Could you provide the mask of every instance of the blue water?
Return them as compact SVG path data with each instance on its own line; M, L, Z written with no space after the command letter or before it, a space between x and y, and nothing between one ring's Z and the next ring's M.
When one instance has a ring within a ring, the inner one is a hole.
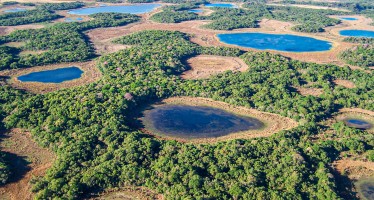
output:
M141 14L150 12L156 8L160 6L160 4L138 4L134 5L116 6L104 6L96 7L84 8L72 10L68 12L69 14L82 15L87 15L99 13L105 13L109 12L122 13L137 14Z
M360 119L349 119L345 120L346 125L350 127L362 129L370 129L372 126L372 124L367 121Z
M192 9L187 12L197 13L201 13L204 11L200 9Z
M254 129L259 129L263 127L263 123L255 118L245 117L235 115L220 109L202 106L171 105L162 105L145 112L143 120L147 129L166 136L185 138L194 138L217 137L230 134L230 133Z
M224 3L208 3L210 4L205 4L206 7L215 7L230 8L236 8L236 6L232 4Z
M60 83L64 81L67 81L75 79L80 78L83 73L83 71L77 67L65 67L67 68L63 68L51 70L42 71L38 72L34 72L24 75L18 77L18 81L19 80L23 82L32 82L53 83Z
M356 119L349 119L351 120L347 120L347 122L358 125L368 125L369 123L365 121Z
M82 18L67 18L66 17L65 22L74 22L81 21L84 19Z
M28 9L22 8L15 8L13 9L6 10L3 12L20 12L25 11Z
M339 19L349 21L354 21L358 19L356 18L347 17L343 17Z
M325 51L331 49L332 46L330 42L316 39L309 37L300 36L284 34L277 34L255 33L231 33L227 34L218 34L218 37L221 42L228 44L236 45L242 47L253 48L263 50L275 50L289 52L308 52Z
M341 32L340 30L340 35L344 36L361 37L365 37L374 38L374 31L364 30L342 30Z

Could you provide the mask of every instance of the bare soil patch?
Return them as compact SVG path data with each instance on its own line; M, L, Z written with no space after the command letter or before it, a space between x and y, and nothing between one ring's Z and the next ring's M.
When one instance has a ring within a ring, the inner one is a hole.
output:
M23 89L35 93L45 93L54 91L66 88L69 88L86 84L94 82L98 80L102 75L98 68L96 66L96 61L87 61L89 62L66 63L29 68L23 69L8 70L0 71L0 76L4 76L11 77L7 83L16 88ZM70 66L75 66L80 68L84 72L81 78L76 79L69 81L65 81L61 83L50 83L28 82L22 82L17 79L17 77L26 74L33 72L40 71L56 69L61 68L68 67Z
M367 161L361 160L354 160L346 158L343 158L343 159L335 161L333 164L334 167L340 174L344 174L348 175L348 178L355 181L359 180L361 178L374 176L374 162Z
M96 197L88 198L91 200L162 200L164 199L163 195L157 194L150 190L145 188L139 187L123 187L121 188L117 188L109 190L106 191L100 194Z
M252 117L257 119L261 121L265 124L264 128L256 130L251 130L234 133L224 136L213 138L185 139L169 137L154 136L161 139L167 139L176 140L181 142L200 143L212 143L220 141L243 138L249 138L268 137L282 130L286 130L291 129L297 126L298 124L297 122L289 118L280 116L276 114L264 112L244 107L239 107L231 105L227 103L212 100L212 99L196 97L174 97L163 100L159 105L162 104L178 104L194 106L207 106L222 109L235 114ZM146 130L142 130L146 133L153 135L150 131Z
M313 96L321 96L319 95L323 94L323 89L317 88L300 87L299 87L295 87L295 88L299 94L303 95L304 96L312 95Z
M24 50L26 51L22 51L18 54L22 56L23 55L30 55L28 54L34 55L41 54L47 52L46 50L30 51L32 50Z
M342 86L348 88L354 88L356 87L354 83L348 80L336 79L338 80L334 80L333 82L334 84Z
M44 175L46 170L51 166L55 158L54 154L48 150L44 148L39 147L33 140L30 133L24 131L20 129L14 129L4 134L0 146L1 144L2 151L8 152L16 157L25 159L29 162L26 167L24 164L26 163L19 162L19 159L15 159L12 165L16 168L11 168L15 173L13 177L16 177L16 179L2 187L0 187L0 199L21 200L31 200L33 195L32 196L30 181L33 176L40 176Z
M199 55L191 58L186 61L187 64L191 69L183 73L181 77L185 79L199 79L208 78L209 76L218 74L224 72L228 70L237 71L245 71L248 67L240 58L234 57L215 56L205 55Z
M21 47L25 45L25 42L9 42L2 45L13 47L18 47L16 48Z

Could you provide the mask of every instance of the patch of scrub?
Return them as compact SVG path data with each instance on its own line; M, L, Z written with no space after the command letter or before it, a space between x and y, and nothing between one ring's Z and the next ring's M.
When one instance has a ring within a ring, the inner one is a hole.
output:
M161 6L160 4L134 4L136 5L132 5L112 6L103 6L95 7L83 8L72 10L68 12L69 14L80 15L87 15L99 13L107 13L112 12L119 13L140 14L148 13Z
M237 8L237 6L233 4L225 3L210 3L203 5L206 7L214 7L229 8Z
M210 77L211 75L215 75L224 72L228 70L237 71L244 71L248 69L248 66L240 58L234 57L215 56L207 55L198 55L198 56L190 58L185 63L191 68L185 72L180 76L184 79L201 79Z
M242 47L251 48L262 50L274 50L288 52L311 52L326 51L331 49L332 45L330 42L309 37L301 36L286 34L278 34L256 33L226 33L224 34L219 34L217 35L220 41L227 44L234 45Z
M25 75L19 76L18 79L19 80L23 82L32 82L53 83L59 83L72 80L77 79L81 77L83 73L83 71L77 67L65 67L67 68L62 68L37 72L33 72Z
M365 200L373 200L374 198L374 177L371 177L371 178L360 180L355 184L360 197Z
M6 10L3 12L9 12L7 13L16 12L22 12L28 10L24 8L15 8L13 9Z
M342 30L338 33L341 33L339 34L343 36L356 37L365 37L374 38L374 31L366 30Z
M168 139L175 139L181 141L189 141L197 143L208 142L213 142L223 140L239 138L244 138L265 137L282 130L295 127L297 123L290 119L276 115L242 107L235 107L225 103L203 98L183 97L176 97L167 99L146 110L143 114L145 115L141 119L145 128L145 132Z

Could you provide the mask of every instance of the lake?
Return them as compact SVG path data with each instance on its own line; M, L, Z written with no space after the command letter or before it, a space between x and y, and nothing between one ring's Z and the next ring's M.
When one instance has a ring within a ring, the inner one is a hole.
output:
M76 22L81 21L84 19L82 18L67 18L63 21L68 22Z
M77 67L68 67L64 68L61 68L52 70L48 70L44 71L34 72L24 75L18 77L18 79L22 82L31 82L52 83L60 83L64 81L68 81L76 79L81 77L83 73L83 71Z
M374 200L374 179L373 177L371 178L360 180L356 183L356 185L358 192L362 199L373 200Z
M147 129L156 132L156 134L166 135L171 137L186 138L190 139L195 138L202 138L217 137L227 135L231 133L249 130L253 130L262 128L265 125L260 121L254 118L235 115L224 110L216 108L201 106L173 105L161 105L163 106L158 106L153 109L145 111L143 119L143 123Z
M342 19L340 20L352 21L359 20L356 18L347 17L343 17L339 19Z
M82 15L87 15L99 13L106 13L111 12L120 13L139 14L148 13L161 6L160 4L136 4L132 5L112 6L103 6L95 7L83 8L72 10L68 12L69 14Z
M370 122L360 119L348 119L344 120L345 124L350 127L362 129L369 129L373 126L372 125Z
M211 3L203 5L206 7L215 7L230 8L237 8L234 4L224 3Z
M28 9L22 8L15 8L13 9L6 10L3 12L20 12L25 11Z
M342 30L341 32L340 30L340 35L344 36L359 37L365 37L374 38L374 31L364 30Z
M278 34L256 33L229 33L225 34L219 34L217 35L220 41L224 43L238 46L243 47L252 48L262 50L275 50L289 52L310 52L325 51L330 50L332 46L330 42L316 39L309 37L293 35L285 34Z
M190 9L192 10L188 10L188 12L197 13L201 13L204 11L200 9Z

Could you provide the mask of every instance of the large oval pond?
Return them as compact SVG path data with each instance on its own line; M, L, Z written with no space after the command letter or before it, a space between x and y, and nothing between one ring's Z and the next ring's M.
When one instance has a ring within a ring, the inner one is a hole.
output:
M153 11L155 8L160 7L160 4L138 4L134 5L114 6L106 6L94 7L84 8L72 10L68 12L69 14L82 15L87 15L99 13L106 13L111 12L120 13L139 14L147 13Z
M214 7L229 8L235 8L237 7L233 4L225 3L210 3L203 5L206 7Z
M356 184L357 189L361 198L364 199L370 200L374 200L374 178L368 178L370 179L359 180Z
M48 70L44 71L34 72L24 75L18 77L18 81L19 80L23 82L31 82L52 83L60 83L66 81L73 80L81 77L83 73L83 71L77 67L68 67L64 68L61 68L52 70Z
M224 43L238 46L242 47L253 48L263 50L275 50L289 52L310 52L323 51L330 50L332 46L330 42L316 39L309 37L300 36L285 34L277 34L255 33L230 33L226 34L219 34L217 35L220 41Z
M372 128L372 124L370 122L360 119L348 119L344 120L345 124L350 127L361 129L368 129Z
M260 121L256 119L248 117L238 116L223 110L215 108L202 106L172 105L163 105L155 108L144 113L143 123L148 130L156 132L155 133L172 137L193 139L194 138L205 138L222 136L237 132L262 128L265 125Z
M340 35L344 36L359 37L365 37L374 38L374 31L364 30L342 30L341 32L340 30Z
M13 9L5 10L4 12L10 13L15 12L20 12L27 11L27 9L23 8L15 8Z

